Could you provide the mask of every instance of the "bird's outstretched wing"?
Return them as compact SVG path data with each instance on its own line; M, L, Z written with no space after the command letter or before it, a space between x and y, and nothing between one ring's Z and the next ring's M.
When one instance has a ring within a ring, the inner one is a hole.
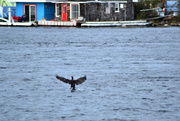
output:
M70 80L63 77L61 77L57 75L56 74L56 78L65 83L69 83L70 85L71 81Z
M76 85L82 84L86 79L86 76L82 77L78 78L80 79L75 80Z

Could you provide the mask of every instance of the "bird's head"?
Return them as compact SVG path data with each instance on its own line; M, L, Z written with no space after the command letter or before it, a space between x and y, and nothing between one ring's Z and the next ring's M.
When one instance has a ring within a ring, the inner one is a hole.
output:
M71 76L71 77L73 81L73 76Z

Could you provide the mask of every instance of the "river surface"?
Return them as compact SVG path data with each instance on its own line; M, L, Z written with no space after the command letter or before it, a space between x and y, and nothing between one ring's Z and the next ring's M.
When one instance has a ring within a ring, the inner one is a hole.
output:
M176 27L162 28L47 28L43 28L0 27L0 121L30 121L34 120L41 121L96 121L180 121L180 28ZM76 92L70 92L70 85L62 82L55 78L55 74L70 79L72 75L76 79L85 75L87 76L87 80L82 84L76 86Z

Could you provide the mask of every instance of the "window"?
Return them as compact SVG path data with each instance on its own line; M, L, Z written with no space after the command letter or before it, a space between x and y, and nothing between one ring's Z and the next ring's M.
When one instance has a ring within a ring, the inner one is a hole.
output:
M35 20L35 15L36 17L35 12L35 6L30 6L31 12L30 10L31 13L30 20L33 21Z
M59 17L60 13L60 4L58 2L56 5L56 10L55 8L56 12L54 13L56 13L56 17Z
M115 3L115 12L119 12L119 3Z
M110 10L111 6L110 7L110 2L106 3L106 14L110 14Z
M71 4L71 18L76 19L79 17L79 4Z
M23 11L25 12L23 12L26 16L28 21L34 21L38 18L35 17L37 17L36 12L36 5L34 4L24 4L23 7L24 5Z
M123 9L124 8L124 4L120 4L120 8Z

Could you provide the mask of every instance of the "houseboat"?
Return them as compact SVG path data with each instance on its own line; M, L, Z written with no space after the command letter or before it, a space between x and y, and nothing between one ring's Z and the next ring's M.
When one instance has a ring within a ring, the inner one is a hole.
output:
M50 0L10 0L8 1L16 2L16 17L20 17L24 15L27 17L27 21L37 21L38 25L63 26L77 26L82 24L80 23L95 21L121 21L134 20L134 2L138 2L138 0L107 0L109 1L101 0Z

